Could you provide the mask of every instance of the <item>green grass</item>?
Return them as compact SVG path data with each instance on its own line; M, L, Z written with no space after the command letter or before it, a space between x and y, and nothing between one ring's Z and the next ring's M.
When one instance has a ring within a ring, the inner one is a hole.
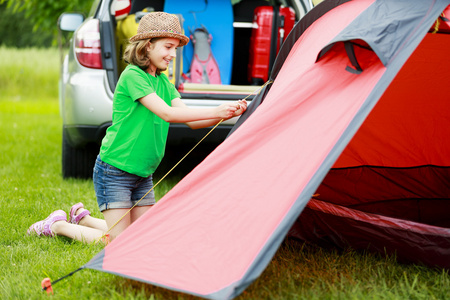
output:
M54 209L67 209L73 204L81 200L89 208L94 216L102 217L96 208L96 202L91 180L63 180L61 176L61 120L58 113L57 84L59 63L56 50L19 50L0 48L0 77L0 207L0 299L49 299L40 289L40 281L47 276L54 280L82 266L103 248L99 245L85 245L62 237L52 238L28 237L25 230L34 222L44 218ZM287 239L265 271L238 299L448 299L450 294L450 276L448 272L416 265L397 264L395 257L358 252L348 249L344 251L325 249ZM90 270L82 270L56 284L53 299L193 299L196 297L173 292L106 273ZM170 176L155 190L158 198L165 194L178 180L178 176ZM14 57L11 61L4 57Z
M44 100L56 100L58 96L57 80L59 72L60 62L60 56L57 49L39 49L35 48L25 49L11 49L0 46L0 66L3 68L0 72L0 97L16 101L27 99L38 101Z

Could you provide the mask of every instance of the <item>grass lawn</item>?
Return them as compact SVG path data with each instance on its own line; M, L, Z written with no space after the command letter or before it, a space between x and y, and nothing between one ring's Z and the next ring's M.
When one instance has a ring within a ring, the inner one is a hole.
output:
M52 238L28 237L25 232L31 224L46 217L51 211L58 209L68 210L72 204L81 201L89 208L94 216L102 217L97 209L92 180L63 180L61 174L61 121L58 110L57 87L59 57L56 49L39 50L35 49L20 50L0 48L0 148L0 260L1 264L0 281L0 299L48 299L46 293L40 290L40 282L45 276L55 280L81 267L102 249L102 245L85 245L62 237ZM266 270L238 299L450 299L450 274L446 271L415 265L405 265L397 263L395 258L347 250L324 249L292 240L286 240ZM109 274L85 269L54 285L54 299L196 299L191 296L170 291ZM176 176L170 176L156 188L157 198L162 197L180 178Z

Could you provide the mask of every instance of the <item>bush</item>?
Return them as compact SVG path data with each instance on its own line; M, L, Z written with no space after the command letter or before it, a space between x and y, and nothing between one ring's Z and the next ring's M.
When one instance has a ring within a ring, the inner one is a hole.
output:
M25 17L25 13L22 11L14 13L12 8L7 8L7 4L0 4L0 46L15 47L21 48L28 47L51 47L54 36L52 32L38 31L33 31L33 25L30 20ZM55 22L55 30L56 28L56 20Z

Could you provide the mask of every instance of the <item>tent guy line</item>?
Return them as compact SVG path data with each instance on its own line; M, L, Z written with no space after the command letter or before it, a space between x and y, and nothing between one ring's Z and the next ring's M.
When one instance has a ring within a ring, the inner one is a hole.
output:
M96 244L101 241L109 242L109 233L126 215L130 213L133 208L137 206L142 199L143 199L171 173L189 154L212 132L225 120L221 119L218 123L197 142L193 147L193 148L188 151L170 170L155 184L154 184L152 188L137 201L127 212L108 229L103 236L98 239L95 243ZM269 80L259 87L251 93L241 100L246 100L249 96L258 94L264 87L273 82Z
M175 165L155 184L154 184L152 188L125 213L117 222L112 225L104 235L95 242L95 244L101 241L105 241L106 245L109 241L109 233L125 216L131 212L131 210L157 186L183 161L200 143L224 121L222 118L212 129L201 138L198 143L191 148ZM52 285L68 277L85 268L84 266L83 266L53 281L52 282L49 278L45 278L41 281L42 291L47 291L48 294L51 293L53 294L53 290ZM246 100L249 96L257 94L266 86L273 82L269 80L264 83L264 84L241 100Z

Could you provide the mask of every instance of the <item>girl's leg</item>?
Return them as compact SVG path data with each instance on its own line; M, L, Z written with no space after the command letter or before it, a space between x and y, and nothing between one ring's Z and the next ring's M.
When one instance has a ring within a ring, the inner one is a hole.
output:
M106 232L108 228L106 221L103 219L96 218L89 215L87 216L86 216L80 220L79 225L86 226L84 227L89 227L95 229L102 230L100 231Z
M111 240L112 240L125 230L130 224L136 220L153 206L137 206L128 213L129 209L110 209L103 212L105 220L100 219L89 216L86 216L80 220L79 225L69 223L65 221L58 221L53 223L51 229L54 234L65 236L86 243L98 242L108 230L108 228L113 228L108 232ZM116 223L121 217L122 219L116 224ZM82 208L78 210L81 212Z
M127 213L129 209L121 208L116 209L109 209L102 212L103 213L109 232L111 242L115 238L121 233L131 224L131 220L130 213Z
M79 220L78 224L84 226L92 228L102 230L100 231L106 232L108 228L107 224L105 220L93 217L89 215L86 215ZM87 211L86 210L83 206L79 208L74 212L75 217L83 213L83 211Z
M97 229L78 225L69 223L65 221L58 221L53 223L51 227L51 231L55 234L68 237L81 242L90 243L99 241L101 239L105 232L102 230Z
M148 205L144 206L138 206L134 207L130 213L131 213L131 223L133 223L135 221L150 209L153 205Z
M129 209L111 209L103 211L103 213L108 228L107 232L108 232L110 236L110 240L112 240L125 230L127 227L141 216L149 209L153 206L149 205L147 206L135 206L129 213ZM82 218L85 219L89 216Z

